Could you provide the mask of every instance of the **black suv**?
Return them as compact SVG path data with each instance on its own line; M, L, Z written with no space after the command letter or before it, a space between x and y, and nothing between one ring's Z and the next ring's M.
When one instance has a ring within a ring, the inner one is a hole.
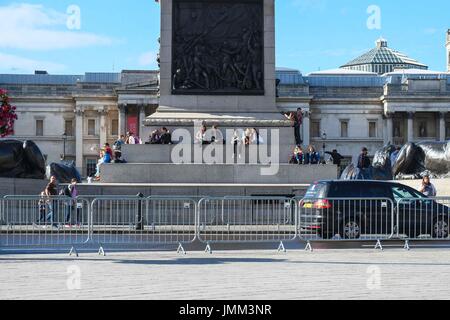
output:
M429 198L412 188L398 183L379 181L319 181L310 186L304 198L300 203L300 227L302 233L319 235L324 239L330 239L338 235L344 239L359 239L363 237L376 238L403 236L414 239L426 234L434 239L445 239L449 238L450 214L450 207Z

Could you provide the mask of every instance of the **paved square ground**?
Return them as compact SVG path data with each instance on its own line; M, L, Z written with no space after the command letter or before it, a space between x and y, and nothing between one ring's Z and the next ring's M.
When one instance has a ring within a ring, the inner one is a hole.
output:
M450 249L415 249L409 252L398 249L388 249L384 251L365 250L318 250L312 253L296 250L278 254L272 251L232 251L216 252L212 255L198 252L190 252L185 257L172 252L110 253L105 258L88 252L75 259L62 254L54 255L12 255L0 254L0 299L196 299L408 299L448 299L450 295Z

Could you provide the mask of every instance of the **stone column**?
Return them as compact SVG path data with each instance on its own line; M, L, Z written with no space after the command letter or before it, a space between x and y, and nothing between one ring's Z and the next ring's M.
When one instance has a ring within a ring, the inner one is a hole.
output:
M145 116L145 105L139 105L139 135L141 139L142 139L144 123L146 117Z
M84 118L83 117L84 112L82 109L78 109L75 111L76 117L76 130L75 134L76 140L76 166L79 171L83 174L83 138L84 134L83 125Z
M107 141L107 126L106 121L107 109L105 108L98 110L100 117L100 129L99 133L100 139L100 146L103 147L103 146Z
M407 115L407 142L413 142L414 140L414 112L408 112Z
M302 128L303 126L303 134L302 138L303 140L303 144L306 146L310 145L310 111L306 111L304 114L303 123Z
M445 117L446 113L442 112L440 112L439 115L439 140L443 142L446 141L446 127L445 129L446 124L445 121Z
M126 105L124 104L119 104L118 108L119 110L119 124L118 122L119 128L119 135L125 135L126 133Z
M393 138L393 113L389 112L388 111L385 115L386 119L386 130L385 139L384 143L386 144L390 143L394 143Z

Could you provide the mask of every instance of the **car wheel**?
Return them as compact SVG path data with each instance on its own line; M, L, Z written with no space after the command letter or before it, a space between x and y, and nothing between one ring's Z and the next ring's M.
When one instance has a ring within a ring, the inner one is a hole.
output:
M449 237L449 225L448 221L444 220L444 216L440 218L436 219L433 224L433 238L438 239L445 239Z
M344 223L343 228L340 233L341 237L344 239L351 239L349 240L355 239L359 239L361 236L361 226L357 222L352 220L349 220Z

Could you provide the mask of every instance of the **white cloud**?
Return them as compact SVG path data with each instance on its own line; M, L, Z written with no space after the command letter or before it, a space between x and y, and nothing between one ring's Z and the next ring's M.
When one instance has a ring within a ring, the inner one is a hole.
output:
M138 61L139 65L144 66L155 66L157 57L156 53L152 51L151 51L143 53L139 56Z
M65 49L85 47L97 45L110 45L115 41L111 38L86 32L74 31L69 30L66 25L68 14L46 8L42 5L23 4L13 4L5 6L0 6L0 25L1 35L0 48L32 50L44 50Z
M1 60L0 68L0 72L9 73L9 72L16 73L32 73L36 70L45 70L51 73L60 73L66 70L66 66L64 65L47 61L42 61L31 59L26 58L15 55L8 54L0 52L0 62Z

